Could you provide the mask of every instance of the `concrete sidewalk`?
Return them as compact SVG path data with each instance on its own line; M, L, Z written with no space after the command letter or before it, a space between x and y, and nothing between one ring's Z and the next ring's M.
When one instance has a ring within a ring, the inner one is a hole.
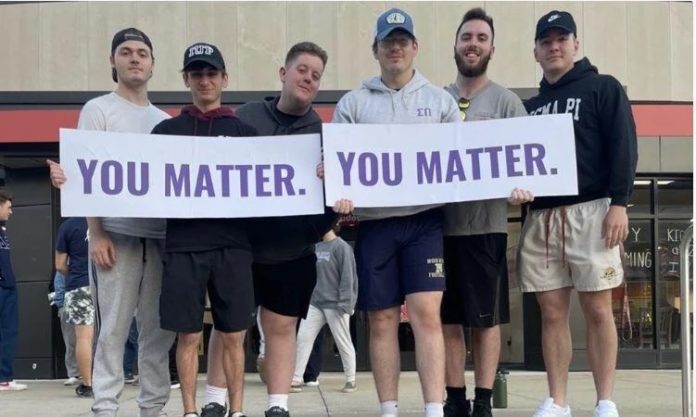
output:
M623 417L681 417L681 375L679 371L665 370L629 370L617 372L614 398ZM319 387L305 387L302 393L290 394L289 406L293 417L378 417L378 402L371 374L358 373L358 392L347 394L339 392L344 382L342 373L321 373ZM29 385L29 389L21 392L0 392L0 417L30 417L39 416L62 417L90 417L91 399L77 398L74 393L74 387L65 387L62 380L47 381L20 381ZM545 373L520 371L511 373L508 377L508 409L494 410L495 417L529 417L547 393ZM569 399L574 417L592 417L595 399L595 393L591 374L587 372L570 373L569 386ZM423 403L416 372L404 372L401 377L400 388L400 417L423 417ZM257 374L246 374L245 413L250 417L262 417L266 402L266 391ZM137 406L135 402L138 387L127 385L121 397L121 416L137 417ZM182 417L181 395L179 390L173 390L169 403L165 409L170 417ZM203 375L199 380L199 409L202 405L202 397L205 381ZM467 372L467 381L472 380L472 375Z

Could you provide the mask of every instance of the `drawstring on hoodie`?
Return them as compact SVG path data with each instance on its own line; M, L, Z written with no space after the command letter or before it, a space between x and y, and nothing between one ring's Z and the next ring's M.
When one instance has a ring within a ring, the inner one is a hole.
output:
M561 252L562 266L565 267L566 265L566 253L565 246L566 248L565 235L565 225L567 217L566 207L560 207L559 210L560 210L561 242L562 247ZM545 214L545 238L546 260L546 269L550 268L549 267L549 239L550 233L551 219L554 209L546 209Z

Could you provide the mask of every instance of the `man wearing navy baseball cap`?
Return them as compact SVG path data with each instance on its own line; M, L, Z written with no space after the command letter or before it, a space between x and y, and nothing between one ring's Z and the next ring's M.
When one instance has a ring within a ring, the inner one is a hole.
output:
M356 258L359 281L358 309L367 310L369 319L371 361L382 417L397 417L398 380L400 369L398 342L398 328L400 320L400 306L405 302L414 331L418 369L425 405L425 417L441 417L443 413L444 379L444 345L440 316L440 306L445 285L443 266L443 220L442 205L421 205L417 206L378 208L356 208L355 213L361 221L356 244ZM393 8L386 11L377 19L372 52L380 66L381 74L364 82L362 88L347 93L337 104L333 119L333 123L430 123L461 122L456 102L445 90L430 83L413 65L419 49L411 16L403 10Z
M569 323L571 289L577 290L587 326L587 349L597 393L594 417L619 417L617 406L611 401L617 353L617 334L612 309L612 289L622 284L624 273L621 260L620 243L628 237L628 222L626 207L631 195L637 160L636 131L629 101L620 82L610 75L599 74L587 57L575 62L579 46L575 21L568 12L554 10L541 17L536 26L534 56L543 71L538 95L528 100L525 106L530 115L565 113L571 114L574 126L578 184L578 196L539 197L533 201L522 232L518 257L518 281L523 292L534 292L540 306L542 323L542 344L550 395L535 412L534 417L571 417L571 412L566 397L568 372L572 354L572 345Z

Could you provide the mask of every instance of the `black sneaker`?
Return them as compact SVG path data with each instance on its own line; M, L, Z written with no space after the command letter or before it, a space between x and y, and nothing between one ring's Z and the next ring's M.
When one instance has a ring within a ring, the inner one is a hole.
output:
M93 394L92 387L81 383L77 386L75 390L76 395L80 397L93 397Z
M447 399L444 404L443 409L444 413L444 417L467 417L471 416L471 406L468 400L463 403L458 402L453 400Z
M265 417L290 417L289 411L277 406L275 406L264 412L265 413Z
M492 410L490 404L484 404L478 403L474 400L473 412L472 410L471 417L492 417Z
M201 412L200 417L227 417L227 411L225 407L215 402L210 402L212 403L207 404L203 407Z

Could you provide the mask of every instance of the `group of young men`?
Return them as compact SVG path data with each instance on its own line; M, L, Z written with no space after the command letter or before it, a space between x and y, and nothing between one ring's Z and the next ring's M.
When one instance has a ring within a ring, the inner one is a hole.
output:
M390 9L378 17L372 51L382 72L338 101L332 123L450 123L573 111L578 165L579 195L536 198L527 190L514 189L508 199L439 205L381 208L353 207L351 200L340 200L322 215L243 219L88 219L92 266L90 283L98 317L93 378L94 417L116 417L123 378L121 362L131 320L135 312L139 327L140 417L161 416L169 395L167 351L178 334L177 361L185 417L198 416L195 402L198 347L207 292L214 322L206 398L201 417L242 416L245 329L253 325L258 304L266 345L267 417L289 417L288 397L294 370L297 320L307 314L316 279L315 245L330 228L337 214L354 213L360 220L355 252L359 281L358 308L368 312L370 356L382 417L398 417L399 350L398 345L399 306L407 304L416 346L416 361L427 417L491 416L491 393L500 350L500 324L509 322L507 276L507 204L532 203L519 244L518 271L522 290L536 293L542 312L544 354L550 394L533 416L571 416L565 393L571 350L568 320L571 287L578 289L588 328L588 352L597 387L596 417L619 416L611 397L617 346L609 291L623 280L618 245L627 235L626 205L631 192L636 163L635 129L626 95L615 78L599 74L586 58L575 63L579 43L572 15L554 10L538 20L533 53L544 74L539 95L523 105L518 96L487 78L487 67L495 52L493 19L480 8L467 11L455 33L453 52L457 70L455 82L444 88L433 85L413 66L419 47L412 18L401 9ZM116 91L88 102L81 112L78 128L155 134L238 137L321 133L321 120L312 108L327 61L326 51L310 41L293 45L278 73L283 88L278 98L247 104L234 111L220 102L229 79L222 54L216 46L200 42L184 50L182 78L194 101L173 119L148 102L147 85L155 62L152 43L145 33L131 27L114 35L110 56ZM467 399L464 376L465 350L462 326L473 328L475 387L473 404ZM49 161L52 182L56 187L67 181L59 164ZM316 174L323 178L323 165L317 160Z

